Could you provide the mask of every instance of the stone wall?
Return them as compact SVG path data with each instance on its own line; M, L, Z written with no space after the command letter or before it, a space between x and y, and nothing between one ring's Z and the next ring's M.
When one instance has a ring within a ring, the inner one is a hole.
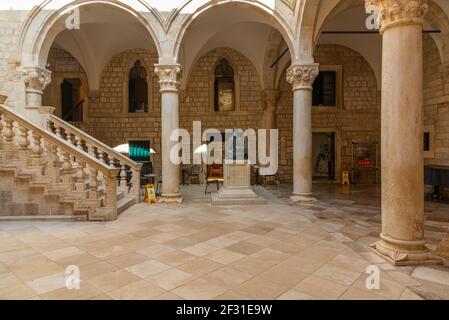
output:
M189 77L185 91L181 94L180 113L180 123L181 127L190 130L193 121L201 121L203 129L210 128L215 128L222 131L226 129L239 128L243 129L252 128L256 129L260 127L263 115L263 95L260 78L255 68L249 60L234 49L226 48L218 48L211 51L200 58L195 65ZM236 111L228 112L214 112L213 107L214 94L213 94L215 65L223 58L226 58L233 67L235 72L236 84L240 88L236 89L237 100Z
M314 132L336 132L336 164L341 163L341 171L350 171L352 166L352 142L373 143L380 140L380 92L377 87L376 78L368 62L358 53L348 48L337 45L319 45L315 51L315 61L319 63L322 69L328 66L339 66L342 72L341 95L340 105L335 108L329 107L313 107L312 114L312 126ZM280 94L277 115L277 125L280 131L280 156L278 177L282 181L292 181L293 156L292 119L292 101L293 95L290 84L286 82L285 71L281 77L278 89ZM359 171L355 178L357 182L370 183L374 182L374 170ZM340 176L335 176L338 181Z
M24 11L15 11L9 10L7 11L0 11L0 93L3 93L4 89L4 85L7 81L8 69L8 63L14 58L15 52L17 48L18 40L20 36L21 28L23 22L28 12Z
M424 120L426 128L434 127L434 155L425 159L426 164L449 165L449 71L443 68L440 55L435 43L429 35L424 35Z

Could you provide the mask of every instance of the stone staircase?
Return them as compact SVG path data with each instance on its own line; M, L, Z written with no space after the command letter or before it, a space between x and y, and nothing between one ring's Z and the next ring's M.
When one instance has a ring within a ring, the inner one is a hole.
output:
M89 220L104 221L116 219L118 215L139 201L140 171L141 166L80 130L52 115L47 116L48 128L42 128L8 106L0 105L0 220L46 219L55 220Z

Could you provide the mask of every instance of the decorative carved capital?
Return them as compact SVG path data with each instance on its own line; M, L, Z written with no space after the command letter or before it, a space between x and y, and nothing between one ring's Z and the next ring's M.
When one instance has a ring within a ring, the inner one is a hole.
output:
M42 68L36 67L29 67L23 69L25 77L25 82L27 91L33 91L42 92L51 81L51 71Z
M377 7L380 14L381 33L386 29L396 24L423 24L423 19L428 10L427 0L365 0L365 6L368 8Z
M287 81L293 86L293 90L308 89L312 89L313 83L319 73L319 69L318 64L311 64L307 65L292 65L287 71Z
M275 110L277 106L277 104L279 97L279 92L275 90L266 90L264 91L265 105L265 109L268 110Z
M181 68L179 64L155 64L155 72L158 76L161 89L159 90L162 92L177 92L179 85L178 77L180 76L181 72Z

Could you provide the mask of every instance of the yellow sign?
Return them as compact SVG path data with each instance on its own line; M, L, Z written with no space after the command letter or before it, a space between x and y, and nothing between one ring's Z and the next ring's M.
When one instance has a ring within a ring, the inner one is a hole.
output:
M152 203L157 203L155 188L154 184L147 184L145 188L144 202L145 201L146 201L151 204Z

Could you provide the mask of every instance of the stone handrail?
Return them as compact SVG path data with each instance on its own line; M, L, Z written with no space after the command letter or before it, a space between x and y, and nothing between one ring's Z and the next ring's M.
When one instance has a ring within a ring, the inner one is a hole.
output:
M131 168L136 169L140 169L142 165L133 161L129 158L111 148L111 147L96 139L86 133L78 128L57 117L53 115L49 115L48 122L59 126L65 130L78 137L85 141L86 143L96 147L96 148L101 150L105 153L125 164Z
M48 115L48 129L56 135L66 140L88 154L107 165L120 167L120 172L118 178L120 185L121 191L132 194L136 199L139 203L140 179L140 173L142 165L134 161L122 154L114 150L110 147L102 142L94 138L83 131L61 119L53 115Z
M89 191L91 199L101 200L102 204L101 207L105 209L106 215L105 219L113 219L117 214L117 185L116 178L119 170L106 164L89 154L81 150L61 137L51 132L40 127L18 113L13 109L7 106L0 104L0 134L3 138L3 145L6 150L19 149L14 152L31 152L32 166L45 168L54 183L61 184L67 187L67 190L73 190L81 192ZM85 182L89 182L87 188ZM74 170L76 174L74 179Z

